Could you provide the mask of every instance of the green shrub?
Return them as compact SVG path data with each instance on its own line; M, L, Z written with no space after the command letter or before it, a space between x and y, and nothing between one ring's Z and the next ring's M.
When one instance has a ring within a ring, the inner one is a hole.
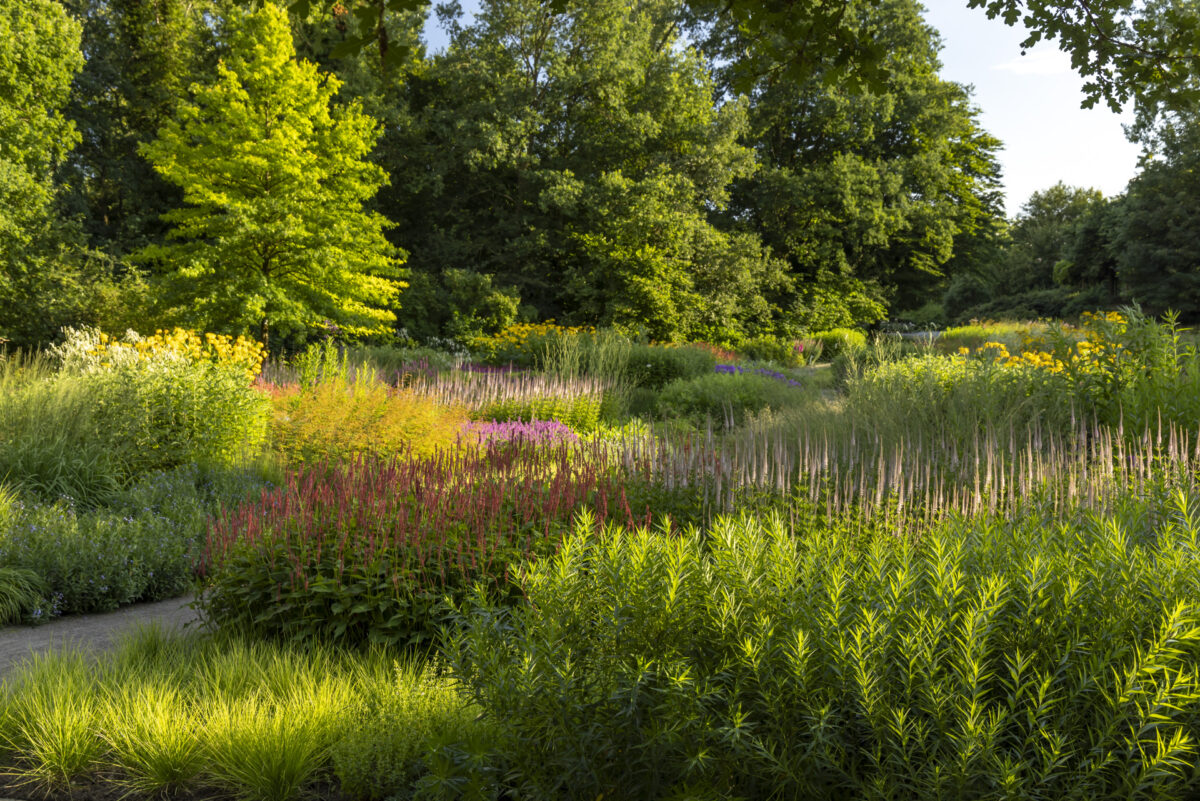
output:
M633 345L629 358L629 371L633 384L638 388L659 389L676 380L692 378L711 373L716 365L716 358L710 351L700 347L684 346Z
M211 521L201 564L205 583L199 602L204 615L216 625L297 642L314 641L359 646L370 643L426 649L435 640L449 613L447 603L477 584L487 584L504 596L508 594L507 571L523 559L551 551L576 512L602 494L608 485L604 468L588 449L526 441L502 442L483 447L466 440L460 447L425 457L410 455L394 460L359 460L347 465L324 465L289 474L285 484Z
M147 601L179 596L190 588L208 512L222 504L231 504L263 485L255 473L204 471L193 465L172 471L148 474L136 485L111 497L111 507L82 511L65 504L15 503L7 526L0 531L0 565L31 572L37 577L41 596L27 609L26 619L38 621L61 614L107 611L135 601Z
M743 423L749 415L768 409L781 409L801 402L805 396L800 390L779 379L753 373L713 373L693 378L677 380L667 385L659 395L656 411L661 418L687 418L700 423L709 418L716 422Z
M69 360L70 367L57 372L44 360L0 364L0 476L50 502L62 497L86 506L96 506L146 473L194 463L228 466L258 449L265 439L268 409L268 400L251 386L244 365L185 358L176 354L159 354L151 357L115 359L112 363ZM88 344L69 340L67 344L77 351Z
M663 798L905 799L1186 798L1200 790L1200 746L1191 734L1200 723L1200 610L1193 592L1200 575L1197 499L1183 497L1171 508L1154 511L1132 500L1121 514L1062 524L1041 519L948 521L916 540L886 532L865 542L853 531L806 524L793 535L781 523L722 520L704 536L614 531L597 538L587 520L553 557L528 565L518 581L529 602L509 611L478 598L448 650L451 667L489 717L506 725L513 780L528 799Z
M612 419L612 412L606 412L605 394L592 394L573 397L560 397L552 396L529 398L516 398L494 401L483 408L474 415L478 420L499 422L516 421L557 420L579 433L589 433L598 429L602 421Z
M1031 368L1008 368L1002 365L936 355L927 355L879 364L866 369L859 377L849 379L846 385L846 408L854 419L868 421L880 430L922 432L966 442L989 428L998 431L1013 429L1023 431L1036 421L1050 430L1070 430L1072 414L1079 415L1082 410L1073 408L1062 380L1051 374Z
M821 342L823 348L822 353L826 359L832 360L849 349L861 349L867 346L867 338L864 332L854 329L837 328L810 334L808 338Z
M1044 336L1050 328L1049 324L1036 322L987 322L957 326L945 329L936 340L936 348L943 353L956 353L961 347L975 350L987 342L1000 342L1013 352L1020 351L1025 341L1031 337Z
M805 359L803 351L797 348L801 341L770 335L762 335L741 341L737 346L737 350L744 358L755 361L768 362L788 367L795 367L805 365Z

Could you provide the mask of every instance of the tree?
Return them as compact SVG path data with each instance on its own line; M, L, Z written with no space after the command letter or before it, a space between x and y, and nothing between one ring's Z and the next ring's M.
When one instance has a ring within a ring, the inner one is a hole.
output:
M1086 79L1084 106L1089 107L1102 99L1116 109L1134 96L1149 107L1186 94L1195 100L1200 87L1200 6L1190 0L969 0L967 6L984 9L989 17L1013 26L1021 23L1029 33L1021 47L1029 47L1042 40L1058 40L1060 48L1071 55L1073 67ZM687 0L685 17L741 32L745 48L765 57L759 62L776 78L803 81L821 70L833 80L876 90L890 78L887 47L874 36L874 30L848 11L855 0ZM343 42L342 55L359 48L375 47L382 62L405 59L408 49L391 47L386 16L423 11L430 0L294 0L293 7L306 16L313 8L340 22L350 15L358 20L359 33ZM548 0L545 4L552 13L562 13L572 0Z
M180 189L163 179L139 153L140 146L152 139L186 96L190 84L210 77L215 64L212 32L206 21L212 18L212 0L66 0L66 5L83 26L84 67L76 77L67 112L81 134L81 143L72 153L60 178L68 195L68 209L80 216L89 244L118 260L145 245L161 241L167 229L160 216L181 202Z
M55 198L54 172L78 139L78 134L62 112L68 97L72 77L82 64L79 28L53 0L30 0L3 4L0 8L0 335L29 345L54 332L62 304L77 281L72 266L63 261L59 241L70 233L62 231L52 204Z
M449 51L407 76L407 119L380 152L395 186L381 196L381 209L399 223L394 236L413 253L411 268L423 286L442 285L442 297L450 300L451 268L488 276L495 292L518 292L526 311L563 321L640 327L657 338L736 338L771 322L763 292L780 278L778 262L768 257L754 237L728 235L711 226L710 213L726 204L729 181L754 169L752 151L737 142L747 120L744 103L713 104L715 87L700 55L680 44L673 22L676 1L589 0L555 13L534 0L485 1L472 26L456 28ZM438 316L401 317L408 330L422 335L447 332L421 329L432 320L468 320L470 313L447 310Z
M1076 238L1078 225L1104 205L1104 196L1099 190L1068 186L1060 182L1044 190L1034 192L1024 204L1010 230L1011 240L1005 260L1006 266L1003 283L1008 293L1050 288L1060 282L1055 279L1056 265L1068 258Z
M1163 141L1163 157L1149 161L1128 185L1119 218L1114 225L1116 236L1112 246L1116 253L1118 275L1125 293L1152 313L1160 313L1170 309L1180 312L1187 321L1200 321L1200 197L1200 125L1176 129Z
M749 142L757 149L761 170L734 183L731 224L751 227L775 253L787 259L797 292L785 304L800 327L873 322L885 316L888 303L904 308L919 306L944 279L943 266L999 220L998 141L980 129L966 89L938 78L937 34L922 21L920 6L912 0L849 3L844 11L848 24L872 28L875 40L887 50L888 81L878 90L853 93L821 72L805 81L759 80L752 89ZM714 62L721 64L726 91L732 93L747 75L773 74L756 56L735 60L732 54L744 50L738 30L707 29L704 43ZM843 315L839 320L830 311L841 308Z
M387 180L381 169L365 160L377 136L377 126L354 101L341 107L332 102L340 83L307 62L297 61L286 14L278 7L267 3L260 10L234 14L227 26L229 58L220 65L213 84L192 87L195 99L181 104L178 121L170 120L143 151L161 175L182 188L187 206L168 212L163 219L175 225L168 244L145 247L139 257L163 269L176 315L211 329L233 332L257 331L267 345L272 328L297 332L331 320L352 336L379 333L395 318L386 308L401 288L398 252L386 241L384 217L363 207Z

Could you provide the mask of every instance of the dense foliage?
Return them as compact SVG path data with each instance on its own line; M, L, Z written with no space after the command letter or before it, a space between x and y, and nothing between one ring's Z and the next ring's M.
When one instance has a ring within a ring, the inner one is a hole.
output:
M396 260L383 234L385 219L363 208L387 178L378 167L365 161L376 136L375 123L354 104L344 107L331 104L340 83L307 62L297 62L286 14L270 3L258 11L235 15L227 24L229 56L219 65L215 82L195 88L194 99L181 103L177 119L169 119L155 140L140 148L159 174L183 189L185 207L169 211L162 219L174 225L165 244L148 245L136 257L160 266L167 274L167 313L210 330L254 331L267 345L272 324L284 332L311 329L330 319L352 334L376 333L394 318L383 308L398 292Z

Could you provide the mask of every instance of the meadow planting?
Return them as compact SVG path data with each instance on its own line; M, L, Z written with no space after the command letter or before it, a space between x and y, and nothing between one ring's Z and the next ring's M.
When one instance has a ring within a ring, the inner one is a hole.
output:
M1177 799L1200 793L1200 358L1174 322L1125 309L1062 323L974 328L916 342L842 330L728 343L656 344L615 331L520 324L443 349L323 344L271 361L255 342L179 330L117 339L75 330L52 352L4 357L0 370L0 612L12 626L191 593L206 627L182 634L146 630L99 658L66 650L32 660L5 675L0 695L2 794L24 798L457 799Z

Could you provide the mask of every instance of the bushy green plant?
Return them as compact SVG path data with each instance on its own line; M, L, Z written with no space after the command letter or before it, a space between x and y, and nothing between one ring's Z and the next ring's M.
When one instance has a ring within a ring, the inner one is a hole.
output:
M975 361L935 355L926 355L897 361L887 361L865 369L859 377L849 379L845 388L847 409L853 418L883 430L927 432L961 442L969 442L989 427L995 430L1024 430L1035 422L1051 430L1070 430L1072 415L1079 416L1084 410L1073 407L1062 380L1032 367L1008 367L988 361Z
M629 360L629 371L634 385L641 388L659 389L676 380L691 378L711 373L716 365L716 357L707 349L691 346L671 346L638 344L631 349Z
M814 332L807 337L822 343L822 351L826 359L832 360L848 349L861 349L867 346L867 338L864 332L854 329L836 328L825 331Z
M686 418L699 422L710 419L717 423L741 424L750 415L768 409L780 409L803 401L805 393L783 381L751 372L739 373L713 373L693 378L676 380L666 386L658 397L656 412L662 418Z
M557 420L579 433L595 432L603 420L612 420L612 413L606 414L605 394L591 394L572 397L551 396L528 398L517 398L493 401L475 414L478 420L503 422L511 421Z
M797 367L806 363L802 343L798 340L765 334L755 337L746 339L737 344L737 350L744 358L756 361L768 362L788 367Z
M176 470L145 475L138 484L113 496L109 507L91 510L77 509L63 503L15 502L8 525L0 531L0 564L35 574L40 597L28 609L25 618L36 622L57 615L111 610L128 603L175 597L184 593L191 585L208 512L220 506L234 503L263 485L260 476L251 471L206 471L190 465Z
M897 336L882 335L871 338L866 344L853 343L844 345L830 363L834 386L843 387L851 380L862 376L876 367L903 359L908 353L904 343Z
M427 649L448 617L447 600L462 596L472 585L485 584L507 597L507 571L522 560L552 550L575 512L601 495L607 487L605 468L587 449L517 440L484 445L465 440L458 448L426 457L409 455L397 460L359 460L343 466L322 465L289 474L286 484L212 520L201 565L206 581L198 603L206 617L217 625L298 642L315 641L357 646L372 643Z
M989 322L975 323L947 328L937 337L936 344L938 350L945 353L956 353L961 348L976 349L987 342L1000 342L1013 352L1019 351L1026 339L1045 335L1050 327L1045 322Z
M861 418L904 418L914 421L938 418L960 425L969 433L985 423L1003 427L1036 421L1061 429L1077 419L1092 420L1115 427L1123 426L1139 432L1159 421L1191 426L1200 414L1200 353L1183 343L1172 318L1160 323L1133 309L1087 316L1078 329L1047 325L1037 337L1024 336L1016 353L1001 341L987 341L973 351L964 345L955 356L924 355L898 362L867 358L846 367L849 402Z
M59 372L44 360L11 360L0 366L0 475L51 502L63 496L86 506L98 505L145 473L190 464L230 465L258 449L265 437L269 403L252 387L244 364L192 357L172 351L114 351L111 361L102 356L88 356L90 346L103 347L95 332L72 332L63 347L65 367Z
M553 557L526 566L518 581L529 602L509 611L478 598L449 649L450 664L488 716L506 725L513 780L529 799L662 798L775 798L798 799L925 798L1008 799L1190 797L1200 782L1200 747L1191 734L1200 723L1200 611L1194 595L1200 564L1193 558L1200 534L1197 498L1183 496L1156 513L1131 497L1121 512L1057 523L1040 518L949 520L915 540L888 531L864 541L853 527L804 524L794 533L778 522L723 520L702 537L643 530L595 534L587 520Z
M313 464L325 461L344 462L361 456L386 457L408 451L425 454L454 443L468 418L465 410L452 403L444 404L406 388L393 387L381 380L373 367L355 363L332 343L312 346L293 361L299 385L268 386L274 410L270 428L273 447L289 461Z

